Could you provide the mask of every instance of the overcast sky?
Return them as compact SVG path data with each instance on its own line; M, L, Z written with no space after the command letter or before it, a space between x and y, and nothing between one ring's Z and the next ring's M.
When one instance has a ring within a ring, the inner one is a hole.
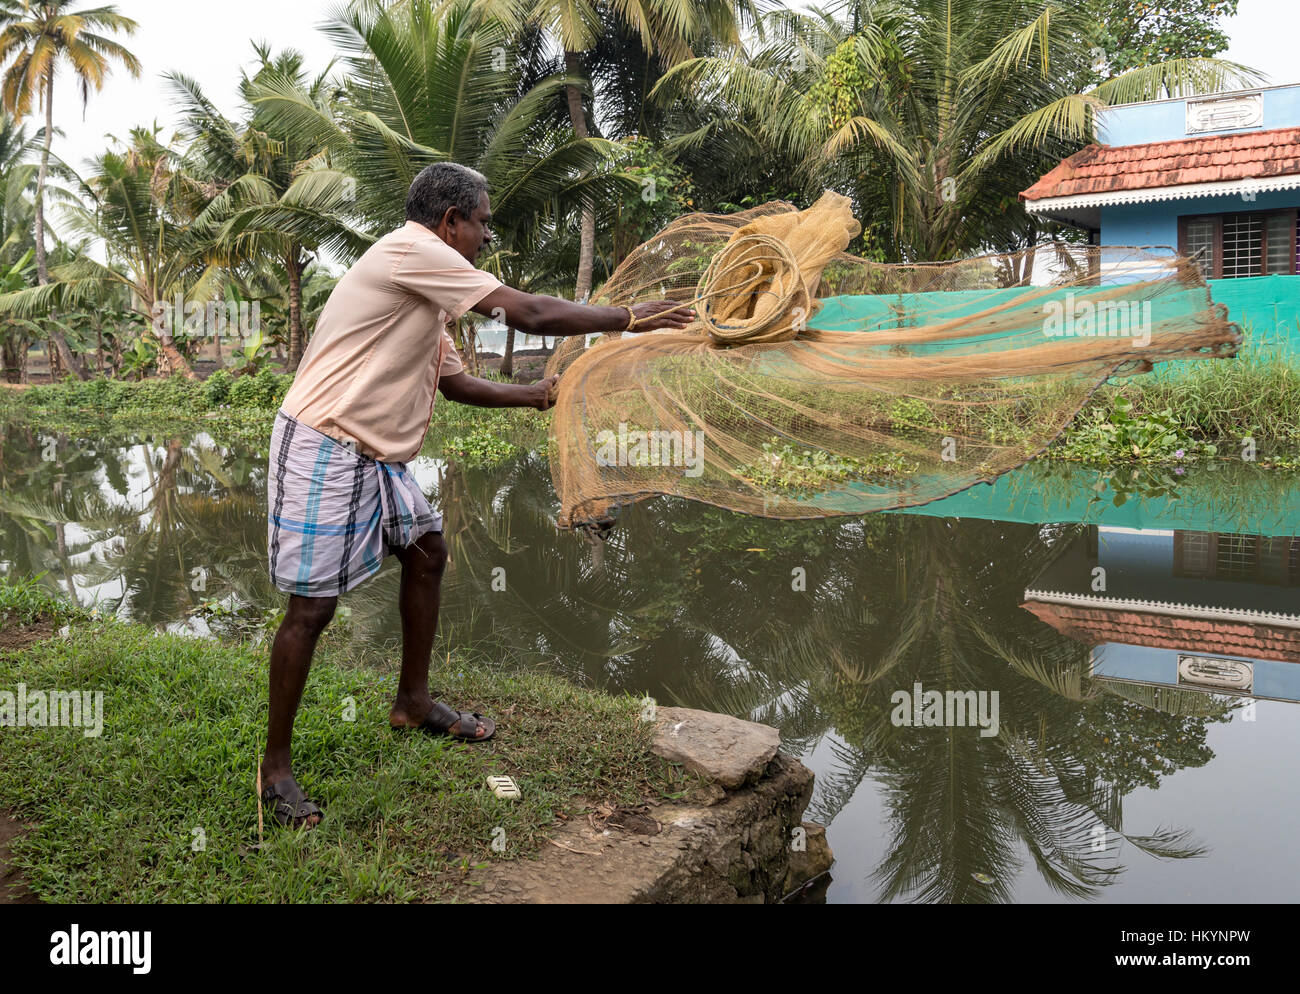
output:
M312 71L322 69L336 52L318 27L338 5L332 0L231 0L200 4L170 0L118 0L117 9L140 24L136 34L125 43L140 59L143 71L139 80L115 73L100 92L92 96L83 122L79 95L71 78L60 79L55 98L56 123L67 135L56 139L56 151L78 171L84 171L86 160L105 149L107 134L125 138L131 127L158 122L170 130L176 125L162 74L176 69L196 78L221 109L232 115L238 106L236 85L239 67L253 64L250 39L267 39L276 50L291 46L305 53ZM1295 40L1300 28L1300 4L1293 0L1240 0L1239 15L1226 24L1232 43L1225 56L1266 72L1272 84L1300 82Z

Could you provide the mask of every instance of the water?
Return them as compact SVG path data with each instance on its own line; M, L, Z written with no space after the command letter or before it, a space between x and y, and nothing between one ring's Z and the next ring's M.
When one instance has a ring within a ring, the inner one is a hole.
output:
M556 503L544 462L526 457L494 468L472 468L423 457L412 467L444 513L452 557L444 591L441 635L444 645L471 643L506 667L546 666L588 685L754 718L780 727L785 745L818 777L808 817L826 824L837 859L828 901L1288 901L1297 898L1300 863L1292 843L1300 824L1292 757L1300 753L1300 541L1300 498L1294 479L1242 466L1106 480L1090 470L1039 465L914 512L812 522L775 522L663 499L632 508L604 544L554 530ZM44 582L148 624L200 634L249 626L283 603L265 573L265 455L221 448L206 437L56 445L11 428L0 445L0 571L22 575L47 570ZM395 561L377 579L344 599L355 644L384 653L398 633ZM928 725L897 696L926 690L973 692L997 707L997 735L983 736L974 709L961 725Z

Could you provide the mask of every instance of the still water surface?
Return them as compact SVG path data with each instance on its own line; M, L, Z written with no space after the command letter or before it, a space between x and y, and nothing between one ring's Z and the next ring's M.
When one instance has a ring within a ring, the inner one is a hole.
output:
M603 543L555 530L556 502L545 463L532 456L487 469L422 457L411 468L444 513L452 557L444 591L441 636L446 647L471 642L506 667L546 666L586 684L772 723L818 778L807 817L827 825L836 860L828 901L1293 901L1300 897L1300 813L1295 766L1300 738L1300 491L1294 479L1241 466L1107 482L1089 470L1036 465L915 512L809 522L775 522L674 500L655 500L629 510ZM265 452L224 449L205 436L75 444L10 429L0 443L0 571L21 575L46 571L45 583L142 622L197 634L255 620L283 603L265 573ZM384 646L398 634L395 561L376 580L344 599L357 645ZM974 692L969 715L899 703L920 691Z

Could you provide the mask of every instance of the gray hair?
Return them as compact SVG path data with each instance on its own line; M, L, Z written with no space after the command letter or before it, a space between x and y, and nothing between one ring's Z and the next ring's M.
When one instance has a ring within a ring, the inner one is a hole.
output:
M467 221L479 206L481 195L490 188L486 177L478 171L453 162L438 162L425 167L416 177L410 187L405 207L407 220L412 220L432 229L442 221L448 209L454 206Z

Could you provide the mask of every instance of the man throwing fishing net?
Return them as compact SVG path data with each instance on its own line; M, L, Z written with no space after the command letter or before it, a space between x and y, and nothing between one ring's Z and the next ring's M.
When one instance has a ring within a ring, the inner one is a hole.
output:
M439 163L425 168L409 187L405 226L379 239L341 279L328 300L273 428L268 481L268 551L271 576L291 598L271 650L267 747L260 768L261 797L281 825L316 825L323 815L292 777L290 745L293 725L318 638L334 614L338 597L376 574L388 552L397 556L402 568L399 600L403 642L400 676L389 724L469 741L485 741L495 733L493 720L434 700L427 683L447 551L439 513L433 511L405 465L422 449L437 391L451 401L483 407L551 407L554 377L529 385L504 384L466 374L445 326L471 310L537 336L573 336L618 330L679 329L690 323L694 313L676 302L656 301L625 307L593 307L513 290L473 264L491 241L488 187L483 175L457 164Z

